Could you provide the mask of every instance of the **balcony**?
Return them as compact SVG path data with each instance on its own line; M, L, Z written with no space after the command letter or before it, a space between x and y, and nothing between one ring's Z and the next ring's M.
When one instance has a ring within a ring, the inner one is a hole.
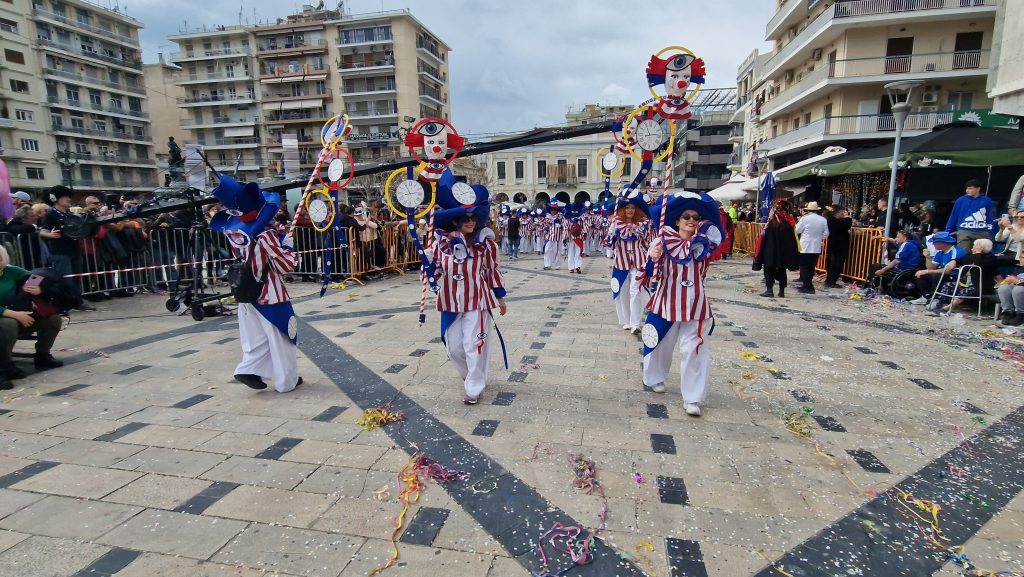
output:
M259 145L259 139L251 137L243 137L239 138L224 138L214 139L212 143L206 142L196 142L203 145L206 150L215 149L238 148L251 148Z
M323 100L331 100L333 97L332 89L325 89L319 90L314 90L307 93L300 92L300 94L282 93L275 94L264 92L261 98L263 103L276 102L292 102L304 99L314 99L322 103Z
M238 95L234 96L218 95L213 96L205 94L195 98L189 97L181 98L177 98L177 102L180 107L217 106L227 104L246 104L255 103L255 98L247 95Z
M774 98L763 103L762 114L766 120L803 102L809 102L824 94L834 86L871 82L880 83L897 80L896 75L909 74L915 79L925 80L987 75L989 66L990 50L914 54L910 55L854 59L823 63Z
M32 8L32 15L38 19L49 20L76 29L89 31L105 39L128 44L134 47L138 46L137 40L119 33L113 30L109 30L86 23L82 22L44 10L37 8Z
M799 149L822 141L857 139L880 139L893 138L895 134L895 118L890 114L874 115L835 116L820 119L762 142L757 149L767 151L772 156L785 152ZM938 125L951 122L955 116L953 111L947 112L918 112L909 115L905 127L905 136L914 136L929 130Z
M728 138L728 142L734 144L742 144L744 140L744 127L741 125L734 125L731 129Z
M36 46L59 50L69 53L101 61L107 63L131 69L135 71L141 71L142 67L142 63L141 58L137 57L128 59L112 56L91 50L87 50L80 47L55 41L51 39L42 37L37 37Z
M728 153L718 153L716 154L699 154L697 162L700 164L722 164L720 165L728 164L732 155Z
M0 128L15 128L15 120L8 118L0 118Z
M139 134L133 134L126 131L120 131L116 132L112 131L92 129L81 127L67 126L51 124L49 129L55 133L67 133L92 137L116 140L124 140L151 144L152 142L150 133L144 131Z
M714 179L685 178L683 182L685 190L712 190L722 185L728 178L728 175L724 178Z
M228 49L204 50L196 50L181 52L174 52L170 54L170 62L176 62L189 61L229 57L249 56L252 52L250 48L230 48Z
M346 112L349 116L350 121L377 119L384 117L397 117L398 113L396 108L387 109L363 108L354 107L346 110Z
M420 92L419 97L429 103L434 103L439 106L446 106L446 99L441 95L435 91L426 91L424 92Z
M357 62L353 61L347 62L341 62L338 71L347 75L355 75L374 74L394 69L394 62L393 58L380 58L372 60Z
M182 129L195 129L216 127L237 126L243 126L255 123L259 121L259 117L255 116L240 116L236 117L215 117L209 120L181 119L179 123Z
M417 41L417 51L423 54L428 55L440 63L444 63L445 60L439 52L437 47L425 42Z
M251 80L250 74L247 69L242 71L228 71L209 73L204 75L196 74L191 74L186 77L182 77L175 83L181 85L197 83L216 82L224 80L239 81L244 81Z
M316 111L310 111L300 112L296 111L286 112L275 112L271 114L262 121L263 124L296 123L305 123L321 121L330 119L333 115L327 113L321 110Z
M576 165L560 164L551 165L550 163L547 167L546 185L550 188L557 187L563 185L574 185L578 182Z
M141 94L145 94L145 90L144 86L102 80L96 77L50 68L43 67L44 74L60 77L62 79L70 79L78 82L100 86L128 93Z
M387 87L370 90L365 90L365 86L363 90L356 89L354 86L349 88L343 88L342 94L346 99L350 98L367 97L373 98L382 95L394 94L397 92L394 87L388 88Z
M433 67L425 65L420 61L418 68L418 73L423 76L439 84L443 85L442 75L439 70Z
M126 176L122 178L83 178L75 179L73 183L76 189L128 190L143 187L157 187L156 178L148 177L131 178Z
M773 78L793 60L802 61L810 57L811 50L837 38L845 29L865 25L894 25L920 19L931 21L989 13L994 15L996 10L996 0L841 0L828 7L805 27L771 58L765 64L762 78Z
M289 43L285 43L279 46L277 44L257 46L257 53L260 57L278 54L312 52L319 52L327 50L327 42L323 39L316 39L308 42L304 41Z
M330 70L326 66L320 65L305 64L292 67L281 67L273 69L262 68L260 72L259 79L262 83L266 84L310 80L320 80L325 79Z
M80 100L73 100L52 96L47 96L47 102L52 105L57 105L103 113L128 117L141 118L149 118L149 114L140 110L133 110L115 106L109 104L105 105L90 103L85 104Z
M371 141L395 141L400 139L400 134L397 132L378 132L376 133L368 133L360 134L352 133L346 136L346 141L354 143L363 143Z
M153 158L136 158L119 156L115 153L101 154L94 155L90 152L77 152L75 157L81 164L108 165L122 165L155 166L156 160Z
M798 24L802 19L806 18L808 11L807 7L808 3L806 0L784 0L766 26L765 39L770 40L778 36L780 30Z

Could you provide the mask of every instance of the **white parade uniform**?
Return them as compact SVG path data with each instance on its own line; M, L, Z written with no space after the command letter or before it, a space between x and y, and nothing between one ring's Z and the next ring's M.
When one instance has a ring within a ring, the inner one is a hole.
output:
M569 240L567 223L564 217L560 214L549 214L543 221L543 239L544 268L555 269L560 267L564 252L564 248L563 244Z
M651 239L652 231L649 220L634 223L621 223L615 218L608 240L613 261L613 280L617 271L627 271L620 287L617 280L613 281L613 288L619 288L617 297L613 294L619 326L637 328L641 327L641 318L643 307L640 273L647 260L647 252Z

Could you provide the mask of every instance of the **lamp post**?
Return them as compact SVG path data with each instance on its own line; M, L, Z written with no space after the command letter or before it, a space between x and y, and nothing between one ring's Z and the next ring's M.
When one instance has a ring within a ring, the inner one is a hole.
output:
M66 144L62 143L58 143L58 150L54 155L55 160L67 171L68 186L73 195L74 191L74 181L73 172L74 166L78 165L80 161L77 157L77 155L69 150Z
M887 212L883 236L888 237L892 221L896 187L896 182L900 152L901 140L906 120L914 103L913 98L915 89L924 83L918 80L908 80L885 84L884 88L888 94L895 123L896 133L888 193ZM883 262L887 260L885 247L883 243Z

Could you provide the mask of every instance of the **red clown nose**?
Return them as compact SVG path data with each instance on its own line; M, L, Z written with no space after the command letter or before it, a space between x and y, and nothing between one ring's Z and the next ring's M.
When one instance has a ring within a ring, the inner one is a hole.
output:
M685 88L687 84L687 82L685 81L680 81L676 84L680 88Z
M441 152L441 148L442 147L434 145L436 146L432 147L432 152L438 153L436 152Z

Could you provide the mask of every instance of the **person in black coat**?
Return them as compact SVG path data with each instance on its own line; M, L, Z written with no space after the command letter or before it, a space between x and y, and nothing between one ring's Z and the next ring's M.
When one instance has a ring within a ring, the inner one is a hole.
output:
M845 208L833 205L827 209L826 217L829 233L827 244L826 259L826 277L825 286L829 288L840 288L838 282L846 261L849 250L852 225L852 220Z
M769 215L768 221L758 243L754 259L753 270L763 270L765 281L766 291L760 295L774 299L774 287L776 280L779 284L779 297L783 297L787 282L786 271L796 271L799 267L799 250L795 230L795 225L788 203L779 200Z
M14 216L6 226L5 232L14 237L21 260L22 267L28 270L49 266L48 252L45 246L40 240L36 224L37 218L30 206L17 208Z

